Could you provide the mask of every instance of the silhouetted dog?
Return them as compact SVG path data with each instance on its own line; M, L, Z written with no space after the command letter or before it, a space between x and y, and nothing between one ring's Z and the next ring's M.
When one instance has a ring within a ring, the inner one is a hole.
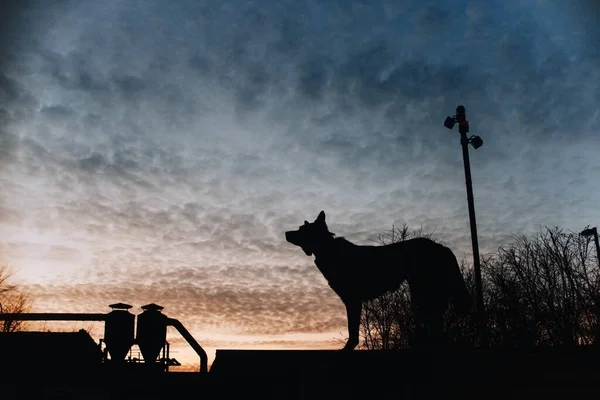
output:
M338 295L346 306L349 338L343 350L352 350L359 344L359 331L362 303L396 289L406 280L409 285L412 303L417 323L425 328L426 336L423 340L430 343L439 341L443 330L443 315L451 302L460 313L466 313L470 306L470 298L455 256L450 249L429 239L423 238L416 238L382 246L370 246L356 245L341 237L337 237L329 231L325 221L325 214L323 210L312 224L306 221L298 230L285 232L287 241L302 248L307 256L314 255L316 265L327 280L330 286Z

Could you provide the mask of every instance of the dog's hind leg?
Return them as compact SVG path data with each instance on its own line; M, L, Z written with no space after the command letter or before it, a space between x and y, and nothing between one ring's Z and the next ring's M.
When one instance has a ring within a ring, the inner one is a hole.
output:
M346 351L350 351L354 349L359 343L359 336L360 320L362 309L362 301L358 300L350 300L344 302L346 309L347 315L348 331L349 337L345 346L340 350Z

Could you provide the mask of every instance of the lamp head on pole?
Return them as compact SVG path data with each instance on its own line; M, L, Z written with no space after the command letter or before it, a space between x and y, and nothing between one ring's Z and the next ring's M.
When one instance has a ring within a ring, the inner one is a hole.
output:
M579 233L581 234L579 235L586 237L597 235L597 228L595 227L591 228L585 229Z
M459 127L459 131L462 135L466 135L469 131L469 123L466 117L466 108L462 105L456 106L456 114L453 116L447 116L444 122L444 126L449 129L452 130L455 124L458 123ZM467 141L472 145L474 149L477 149L483 145L483 140L479 136L473 135Z
M460 125L466 126L467 131L464 133L468 132L468 122L466 119L466 111L464 106L461 105L457 106L455 115L446 117L443 125L449 129L453 129L454 125L458 122L460 127Z

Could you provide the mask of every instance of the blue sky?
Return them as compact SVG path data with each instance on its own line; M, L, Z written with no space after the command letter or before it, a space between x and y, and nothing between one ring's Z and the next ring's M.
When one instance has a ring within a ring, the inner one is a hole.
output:
M10 9L1 34L0 93L0 257L16 271L14 278L33 294L37 312L103 312L112 302L127 302L136 308L153 301L165 307L164 313L181 320L201 344L210 348L338 348L346 326L344 309L307 256L285 241L283 233L326 211L330 230L358 243L371 243L378 234L404 223L431 232L467 261L472 257L462 158L458 132L445 129L442 122L460 103L466 106L472 134L481 135L485 146L470 152L481 253L491 253L515 234L534 234L547 225L575 231L598 224L600 158L600 89L598 7L592 1L429 1L399 2L389 1L164 1L30 1ZM183 345L178 357L195 362Z

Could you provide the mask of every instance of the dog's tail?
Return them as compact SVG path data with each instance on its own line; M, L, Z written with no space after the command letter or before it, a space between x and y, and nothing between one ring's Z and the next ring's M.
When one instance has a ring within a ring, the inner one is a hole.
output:
M448 248L445 249L449 254L450 261L448 281L450 291L449 295L450 301L453 305L455 310L459 313L465 315L471 310L472 302L471 296L467 288L457 259L453 252Z

